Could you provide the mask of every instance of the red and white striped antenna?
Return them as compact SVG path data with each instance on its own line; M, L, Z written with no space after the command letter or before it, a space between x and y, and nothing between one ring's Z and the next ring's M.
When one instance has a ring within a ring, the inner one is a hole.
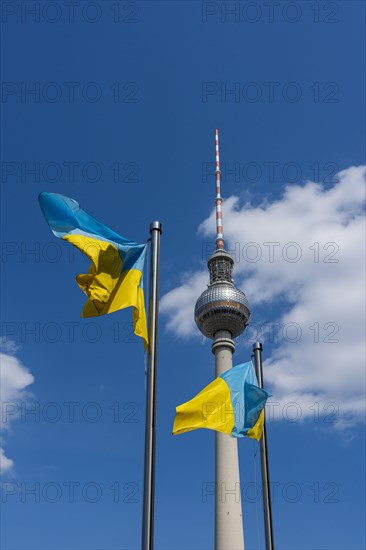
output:
M215 173L216 177L216 234L216 249L224 249L223 231L222 222L222 209L221 186L220 178L221 174L220 167L219 150L219 146L218 129L216 129L215 132L216 163Z

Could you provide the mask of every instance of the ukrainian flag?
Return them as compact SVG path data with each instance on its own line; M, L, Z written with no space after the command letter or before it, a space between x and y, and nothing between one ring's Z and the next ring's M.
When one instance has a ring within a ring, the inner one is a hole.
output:
M40 206L48 224L56 237L61 238L72 244L88 257L92 263L87 274L81 274L76 277L78 285L88 297L80 317L93 317L111 313L127 307L133 307L133 313L134 333L144 339L145 349L148 341L142 277L147 244L137 244L119 235L81 209L79 203L68 197L59 194L42 192L39 196Z
M207 386L191 400L177 407L173 430L174 435L200 428L205 428L223 432L233 437L240 438L244 436L260 440L264 421L264 409L267 398L272 394L259 387L252 361L233 367L217 378Z

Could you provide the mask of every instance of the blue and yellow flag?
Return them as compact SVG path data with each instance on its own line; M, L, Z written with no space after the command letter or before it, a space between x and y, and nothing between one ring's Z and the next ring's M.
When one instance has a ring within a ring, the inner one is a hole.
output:
M201 428L205 428L223 432L233 437L240 438L246 436L259 441L262 433L264 418L264 409L267 398L272 394L259 387L252 361L233 367L217 378L207 386L191 400L177 407L173 430L174 435Z
M107 314L128 307L133 307L133 313L134 333L144 339L145 349L148 341L142 277L147 244L137 244L119 235L81 209L79 203L68 197L59 194L42 192L39 196L40 206L48 224L56 237L61 238L71 243L89 258L92 263L87 274L81 274L76 277L78 285L88 297L80 317L92 317Z

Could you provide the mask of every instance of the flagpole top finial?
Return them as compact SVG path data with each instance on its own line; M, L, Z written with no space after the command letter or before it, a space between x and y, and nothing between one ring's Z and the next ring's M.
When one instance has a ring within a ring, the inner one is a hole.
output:
M161 222L157 221L152 221L150 225L150 233L154 230L158 230L161 234L162 232L162 226Z
M253 351L258 350L262 351L263 349L263 347L261 342L255 342L253 345Z

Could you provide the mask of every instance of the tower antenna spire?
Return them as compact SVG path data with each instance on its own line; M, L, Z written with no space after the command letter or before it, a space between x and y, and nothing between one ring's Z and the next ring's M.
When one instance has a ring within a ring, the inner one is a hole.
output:
M219 145L219 132L217 128L215 131L215 143L216 165L215 171L216 181L216 239L216 250L224 249L223 231L222 222L222 209L221 186L221 172L220 168Z

